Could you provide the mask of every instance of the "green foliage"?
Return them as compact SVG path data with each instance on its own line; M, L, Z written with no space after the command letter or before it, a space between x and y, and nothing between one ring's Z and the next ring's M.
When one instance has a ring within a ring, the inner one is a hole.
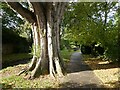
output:
M36 44L36 47L33 45L32 44L31 52L34 56L34 51L37 57L40 57L40 53L42 52L40 52L41 50L41 49L39 45L37 46ZM36 49L36 52L35 50Z
M0 85L1 83L2 88L6 88L10 89L15 88L52 88L57 87L57 83L52 82L49 78L47 78L43 79L45 78L41 79L38 78L34 80L27 80L22 77L23 76L18 76L12 75L10 77L2 78L2 80L0 80Z
M71 49L70 42L69 40L66 40L62 38L61 41L60 45L61 44L60 46L61 50L65 49L70 50Z
M2 43L5 44L13 44L15 45L15 49L14 52L17 53L28 52L29 50L29 45L30 47L32 43L32 39L31 36L32 38L31 30L29 26L31 26L27 23L25 23L25 20L16 12L11 9L6 3L2 2L0 4L1 11L2 21ZM19 35L23 33L26 32L25 35L27 32L27 36L26 34L27 37L19 37L22 35ZM25 39L26 38L28 39Z
M64 40L68 40L69 42L73 42L73 43L77 41L80 45L92 45L95 41L98 45L99 42L101 46L105 48L105 56L111 59L116 61L118 57L118 37L118 31L117 27L118 27L117 23L118 19L118 16L116 11L118 10L117 4L114 2L110 3L104 2L81 2L79 3L73 3L69 4L68 8L64 16L64 20L63 21L62 26L65 27L64 32L62 37Z
M12 30L17 33L19 33L19 30L15 30L21 25L19 24L23 24L25 22L19 17L18 13L15 12L11 9L10 8L6 3L2 2L3 3L0 3L1 12L2 20L2 30L3 30L7 29Z
M62 58L70 60L71 54L75 52L72 50L63 49L62 51L61 49L61 54Z
M20 27L18 28L20 32L21 33L19 33L21 37L28 38L26 39L31 40L32 39L32 35L31 24L29 22L25 21L25 23L20 25Z

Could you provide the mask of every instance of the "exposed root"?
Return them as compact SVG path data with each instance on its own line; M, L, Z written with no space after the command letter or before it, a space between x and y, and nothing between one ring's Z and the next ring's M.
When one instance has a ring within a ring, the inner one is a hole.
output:
M27 71L25 70L20 71L17 75L18 76L19 76L25 72Z
M50 77L53 79L57 78L56 77L54 69L52 69L52 71L50 73Z
M55 69L53 64L53 60L51 58L49 61L49 69L50 77L54 79L55 79Z
M25 73L25 78L29 79L33 79L39 75L44 73L41 72L44 72L45 67L43 66L46 66L42 63L45 63L41 61L45 59L41 57L38 59L38 60L37 62L37 57L35 56L33 56L32 61L28 68L26 68L20 71L17 75L19 76L24 73ZM59 77L63 77L64 76L62 70L60 63L60 61L58 57L54 57L54 61L53 59L49 60L49 70L50 76L52 79L56 79L59 75ZM28 72L31 71L30 73Z
M33 56L31 63L28 68L29 71L32 71L35 67L37 60L37 56Z
M41 64L40 65L41 61L41 59L40 57L34 69L31 73L31 78L35 77L37 73L37 70L40 68Z
M35 65L36 65L37 57L35 56L33 56L32 61L28 68L25 68L20 71L17 75L18 76L19 76L24 73L25 73L25 76L28 75L28 72L34 69Z
M55 58L54 62L55 60L56 71L59 77L63 77L64 76L60 65L59 58L57 57L55 57Z

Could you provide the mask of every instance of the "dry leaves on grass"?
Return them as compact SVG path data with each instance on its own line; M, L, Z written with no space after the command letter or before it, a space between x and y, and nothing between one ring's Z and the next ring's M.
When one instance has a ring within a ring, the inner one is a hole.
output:
M2 78L12 76L10 75L15 75L19 73L21 70L27 66L27 64L19 64L19 65L11 67L3 68L5 69L0 70L0 75Z
M107 61L98 60L96 59L97 60L93 59L95 60L90 59L84 62L87 62L85 63L89 65L96 75L96 76L100 78L105 85L112 88L114 87L115 88L120 87L120 80L119 82L120 74L120 69L117 64L111 63L110 63Z

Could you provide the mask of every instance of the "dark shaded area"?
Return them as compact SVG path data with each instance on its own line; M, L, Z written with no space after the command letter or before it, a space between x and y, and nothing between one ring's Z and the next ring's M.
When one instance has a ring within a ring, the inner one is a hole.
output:
M81 52L84 54L90 54L94 56L96 56L103 55L105 51L105 49L99 45L96 44L98 43L94 43L90 45L82 45L81 48Z
M91 47L86 45L82 45L81 48L81 52L84 54L91 54L92 52L92 48Z
M66 66L70 68L67 68L67 72L70 73L78 72L83 71L92 70L88 65L84 63L83 58L81 53L77 52L75 53L73 53L71 57L70 62L70 63Z
M11 89L12 89L13 86L6 83L0 83L0 89L2 90ZM1 88L2 88L3 89L1 89Z
M99 55L103 55L104 51L105 51L103 47L99 46L96 46L94 47L97 54Z
M94 63L98 61L93 61L93 62L92 66L94 64L95 65L96 69L93 70L107 69L114 68L118 68L120 65L117 63L113 62L105 64L98 64L100 63L95 64Z
M67 72L70 73L72 73L84 71L93 70L86 64L81 64L78 62L74 63L71 63L67 66L70 68L67 68Z
M21 64L25 64L28 63L31 59L32 58L28 58L30 59L18 60L14 62L7 63L7 62L3 64L2 65L2 69L8 67L8 66L12 66Z
M26 38L21 37L16 33L11 30L9 30L5 29L7 30L2 30L2 45L4 50L6 50L6 48L9 50L9 44L12 45L13 49L11 53L28 53L29 52L29 48L31 44L31 42L28 42L26 39ZM3 54L8 54L3 52L5 51L2 51ZM5 45L8 45L7 47L3 46Z
M83 84L81 85L77 83L72 82L74 83L66 82L59 85L60 88L78 88L76 89L83 88L89 88L87 89L91 88L95 88L93 89L98 88L106 88L102 85L92 84Z

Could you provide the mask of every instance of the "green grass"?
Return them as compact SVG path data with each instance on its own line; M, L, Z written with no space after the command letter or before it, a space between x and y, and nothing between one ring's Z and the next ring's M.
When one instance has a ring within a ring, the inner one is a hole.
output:
M23 76L24 75L18 76L15 75L18 70L19 72L18 68L22 68L26 66L23 64L24 65L13 66L15 67L10 67L0 70L0 76L1 74L3 75L1 79L0 77L0 88L10 88L8 89L17 88L59 88L59 81L55 81L53 80L48 76L43 76L41 77L40 75L40 78L36 78L33 80L24 79ZM12 60L17 60L25 58L28 58L32 56L29 54L25 54L25 53L23 54L17 54L7 55L3 57L3 60L5 60L9 62ZM61 53L61 55L65 62L68 63L69 60L70 62L70 58L72 54L72 53L76 52L72 50L68 51L69 50L62 50ZM9 74L10 74L9 76L5 76Z
M25 79L21 76L17 76L13 75L11 76L6 78L2 78L2 80L0 80L0 87L5 88L52 88L57 87L57 83L54 82L47 78L48 79L42 78L44 79L37 78L33 80L29 80Z
M69 50L63 49L65 50L61 50L61 55L65 62L69 62L70 60L71 55L76 52L81 52L79 50L75 51L73 50Z
M20 65L15 66L11 67L8 67L1 70L0 71L0 76L2 76L0 79L0 88L10 88L8 89L12 90L12 88L53 88L58 87L58 83L57 82L52 80L49 76L50 75L44 75L44 76L42 75L38 78L36 78L32 80L26 79L24 78L24 74L20 76L16 76L16 75L20 70L21 69L26 66L26 64L22 64Z
M20 53L18 54L14 54L6 55L2 55L2 62L5 63L7 62L8 63L20 60L32 58L32 54L24 53Z
M65 50L61 50L61 54L62 58L66 59L70 59L70 57L74 51L72 50L67 50L63 49Z
M70 60L70 58L72 54L74 51L73 50L69 50L63 49L65 50L61 50L61 55L65 63L68 63Z

